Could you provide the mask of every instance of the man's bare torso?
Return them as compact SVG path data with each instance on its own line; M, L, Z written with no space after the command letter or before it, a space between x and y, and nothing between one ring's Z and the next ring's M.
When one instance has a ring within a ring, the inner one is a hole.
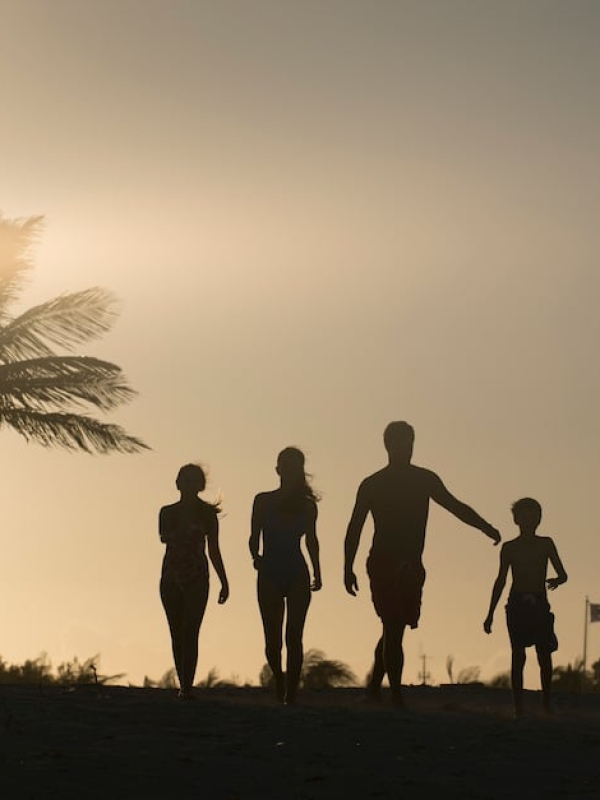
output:
M430 500L433 483L436 477L431 471L410 464L400 467L388 466L365 479L359 489L372 515L374 522L373 553L387 553L410 559L420 559L423 553Z

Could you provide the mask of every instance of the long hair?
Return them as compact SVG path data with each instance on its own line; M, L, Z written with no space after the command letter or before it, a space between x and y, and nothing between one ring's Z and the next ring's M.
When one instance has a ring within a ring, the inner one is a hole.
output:
M307 499L317 503L321 496L314 490L309 481L311 476L305 472L305 457L303 452L297 447L290 446L283 449L279 454L277 460L277 470L287 490L280 500L280 506L286 510L295 510L301 506L303 501Z
M181 492L184 487L193 491L197 494L206 488L206 474L203 468L197 463L189 463L182 466L179 471L176 480L176 486ZM218 514L221 510L219 501L211 504L202 498L198 498L203 504L212 509Z

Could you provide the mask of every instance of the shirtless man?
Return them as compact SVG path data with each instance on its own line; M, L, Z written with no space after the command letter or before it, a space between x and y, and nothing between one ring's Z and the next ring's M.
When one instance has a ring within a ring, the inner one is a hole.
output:
M414 430L407 422L392 422L385 428L384 441L389 461L387 466L364 480L359 487L354 508L345 537L344 585L348 593L355 596L359 588L353 568L362 530L368 514L372 515L374 523L374 536L367 562L367 567L374 607L383 624L383 635L375 650L375 663L368 686L369 695L378 696L383 676L387 672L394 704L402 706L401 680L404 658L402 644L405 627L417 628L425 573L422 562L429 503L433 499L463 522L480 530L497 545L501 538L499 532L468 506L461 502L448 491L439 477L433 472L411 464L414 441Z
M522 498L512 505L513 518L521 533L517 538L505 543L501 549L499 572L493 587L489 610L484 625L485 633L491 633L494 613L505 585L509 568L512 573L512 583L506 608L507 625L512 649L511 681L513 693L515 716L520 717L523 712L523 672L526 659L525 647L535 645L540 669L543 706L547 713L551 711L550 699L552 671L552 653L559 647L554 631L554 619L546 595L546 587L552 591L567 581L567 576L553 541L550 537L542 537L535 535L542 516L541 505L533 498ZM548 563L552 565L557 574L554 578L546 579Z

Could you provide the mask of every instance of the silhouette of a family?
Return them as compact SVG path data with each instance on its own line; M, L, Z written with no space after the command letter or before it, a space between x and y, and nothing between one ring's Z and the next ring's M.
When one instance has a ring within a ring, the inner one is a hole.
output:
M363 528L370 513L375 528L366 564L373 606L382 626L367 689L367 698L379 702L383 679L387 675L393 705L404 708L402 689L403 639L406 627L417 628L426 573L422 562L430 501L436 502L464 523L479 530L496 545L501 541L500 532L469 506L452 495L436 472L412 464L414 429L405 421L392 421L385 429L383 439L388 458L387 466L361 481L344 540L344 585L349 595L356 596L359 586L353 568ZM303 451L288 446L279 453L276 464L279 488L255 495L251 516L250 553L257 576L257 599L263 625L266 657L273 674L276 700L289 705L296 701L303 660L303 632L312 593L322 588L317 529L317 494L309 483ZM198 637L209 594L209 569L205 549L221 583L218 603L225 603L230 592L219 545L218 508L197 496L206 488L206 477L200 465L187 464L180 469L176 482L180 500L159 510L159 536L166 545L159 590L170 630L174 662L182 699L191 699L198 656ZM512 505L513 518L521 533L501 547L499 568L483 630L490 634L495 610L511 570L512 581L505 613L512 651L511 677L516 717L523 713L523 671L527 646L535 646L539 663L544 711L549 711L553 653L557 648L553 617L545 589L554 590L568 578L552 539L536 535L542 514L541 505L532 498L522 498ZM312 578L300 545L304 538L312 572ZM548 564L554 568L557 577L547 579ZM284 641L286 649L285 671L282 659Z

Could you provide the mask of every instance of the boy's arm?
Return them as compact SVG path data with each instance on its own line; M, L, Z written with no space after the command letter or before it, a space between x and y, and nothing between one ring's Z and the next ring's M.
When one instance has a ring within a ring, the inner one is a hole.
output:
M430 495L432 499L447 510L464 523L482 531L488 537L492 539L496 546L501 540L501 535L495 528L476 513L471 507L460 501L448 491L439 476L435 475L430 491Z
M548 579L546 582L548 589L553 591L560 585L567 581L568 577L558 553L555 545L552 539L549 539L549 548L548 557L553 567L557 574L556 577Z
M501 550L499 571L493 587L488 614L484 623L484 629L487 634L491 633L494 613L505 586L510 562L507 552L506 545L504 545Z
M358 590L358 585L356 577L353 571L353 567L363 527L370 509L366 494L366 490L363 482L358 490L355 504L347 530L344 543L344 552L345 556L344 567L344 582L346 590L349 594L355 596Z

